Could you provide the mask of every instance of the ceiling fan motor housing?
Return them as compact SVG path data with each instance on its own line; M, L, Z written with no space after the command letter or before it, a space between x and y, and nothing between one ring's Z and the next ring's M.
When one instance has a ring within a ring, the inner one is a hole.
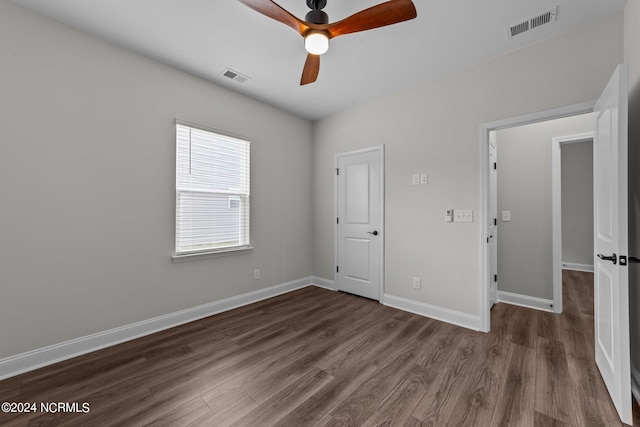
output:
M310 22L316 24L328 24L329 20L329 18L327 14L321 10L319 9L315 9L308 12L305 17L305 21Z

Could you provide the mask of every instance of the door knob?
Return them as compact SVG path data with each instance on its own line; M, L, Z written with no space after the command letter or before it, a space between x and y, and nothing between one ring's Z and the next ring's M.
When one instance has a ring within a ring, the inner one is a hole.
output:
M601 259L607 261L611 261L614 263L612 264L617 264L617 256L615 253L611 256L606 256L602 254L598 254L597 256Z
M368 232L368 234L373 234L371 235L377 236L379 234L377 230L372 231L374 232Z
M640 259L639 259L636 257L630 257L628 259L630 264L631 263L640 263Z

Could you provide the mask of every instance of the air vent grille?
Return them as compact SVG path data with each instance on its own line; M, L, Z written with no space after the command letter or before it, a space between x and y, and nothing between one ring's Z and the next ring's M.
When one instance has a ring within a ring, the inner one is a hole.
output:
M222 76L230 79L235 81L239 83L244 83L251 79L249 77L231 69L227 68L224 72L223 70Z
M508 34L512 37L513 37L529 30L530 29L529 25L529 21L526 21L513 26L511 26L508 30Z
M510 26L506 27L506 36L508 40L523 33L528 31L550 23L557 19L557 14L558 6L555 6L554 8L547 10L527 19Z
M548 11L544 13L535 17L530 20L531 26L532 29L536 28L542 25L550 23L553 17L555 17L555 13L552 12L552 11Z

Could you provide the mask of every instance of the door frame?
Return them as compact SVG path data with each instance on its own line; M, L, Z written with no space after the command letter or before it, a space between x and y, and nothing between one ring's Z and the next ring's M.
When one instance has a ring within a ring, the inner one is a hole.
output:
M489 237L488 244L492 238L493 243L486 253L492 255L487 261L488 268L489 298L489 305L490 309L498 302L497 275L498 238L499 234L498 226L497 193L497 169L491 163L495 162L497 164L498 160L497 145L497 139L492 144L491 137L492 132L496 139L497 137L497 132L490 131L488 150L489 150L489 162L488 166L489 170L489 196L488 217L489 221L488 230L491 230L491 216L495 219L493 227L493 237ZM494 155L493 161L491 158L491 149L493 149ZM492 300L492 288L495 288L495 293Z
M489 236L487 219L490 214L489 210L490 206L489 199L490 192L489 183L489 132L493 130L499 130L523 125L593 112L596 100L533 113L481 124L479 140L480 148L480 177L479 181L480 191L479 233L480 255L480 284L479 288L480 298L480 332L490 332L490 311L488 271L490 271L487 240Z
M385 202L384 198L385 180L384 172L385 158L385 145L381 145L345 152L335 154L334 159L334 218L338 218L338 205L339 201L338 192L338 176L336 172L338 168L340 158L342 157L373 152L378 152L380 161L379 167L380 179L380 204L379 208L380 216L380 232L379 237L380 241L379 254L379 273L380 277L379 298L379 303L384 304L384 289L385 277L384 273L385 259L385 231L384 210ZM338 258L338 226L337 221L334 221L334 264L333 268L334 280L334 289L338 290L336 267L339 265Z
M562 290L562 271L563 267L562 252L562 208L561 151L561 147L570 144L593 141L594 135L594 131L583 133L552 138L552 229L553 237L552 241L553 247L553 295L554 313L561 313L563 309Z

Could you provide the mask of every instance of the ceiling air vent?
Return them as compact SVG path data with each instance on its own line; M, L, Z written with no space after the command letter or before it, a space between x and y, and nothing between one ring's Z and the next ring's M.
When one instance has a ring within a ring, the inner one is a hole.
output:
M523 33L528 31L550 23L556 20L557 14L558 6L540 13L535 16L517 23L506 28L506 34L508 40Z
M231 69L227 68L221 75L225 77L235 81L239 83L244 83L246 82L251 78Z

